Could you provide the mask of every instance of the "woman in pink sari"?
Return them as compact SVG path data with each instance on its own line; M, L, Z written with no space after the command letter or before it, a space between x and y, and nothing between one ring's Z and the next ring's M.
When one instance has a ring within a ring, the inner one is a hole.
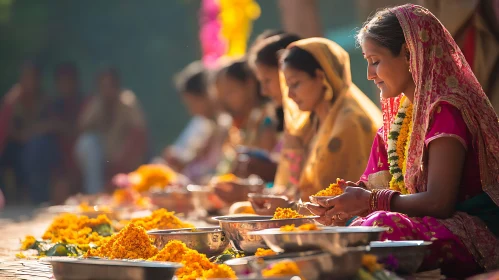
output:
M374 141L367 169L359 182L345 182L343 195L318 201L320 206L311 205L309 209L320 216L319 221L324 224L342 224L355 217L351 225L382 226L390 228L381 238L392 240L432 240L431 253L425 260L422 269L441 268L444 275L462 278L484 270L489 271L499 268L499 165L499 128L498 117L460 50L451 36L434 15L424 8L409 4L378 12L359 32L358 39L368 63L368 79L373 81L381 91L384 123Z

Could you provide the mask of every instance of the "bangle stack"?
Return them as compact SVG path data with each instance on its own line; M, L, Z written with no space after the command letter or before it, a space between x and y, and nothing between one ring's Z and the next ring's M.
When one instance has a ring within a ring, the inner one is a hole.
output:
M370 196L369 201L369 210L371 213L377 211L390 211L390 203L393 196L399 192L387 189L373 189Z

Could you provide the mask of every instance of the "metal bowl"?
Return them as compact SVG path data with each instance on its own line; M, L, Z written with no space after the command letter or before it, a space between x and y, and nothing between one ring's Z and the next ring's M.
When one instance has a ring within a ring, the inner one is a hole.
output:
M153 241L155 246L160 250L171 240L178 240L184 242L188 248L193 249L209 257L215 256L221 254L226 249L229 244L229 240L225 235L225 234L220 227L201 227L193 229L188 228L169 230L154 230L146 232Z
M40 261L51 262L55 279L60 280L124 280L155 280L172 279L177 269L181 268L183 265L178 263L164 262L136 261L98 259L80 259L60 257L42 258Z
M310 203L311 202L317 204L318 204L318 200L320 199L321 200L325 200L336 197L337 196L317 196L311 195L313 196L309 196Z
M385 267L391 268L397 273L410 275L417 272L423 262L424 258L428 251L428 246L432 244L432 242L422 241L384 241L380 242L371 242L370 246L371 248L371 253L377 256L380 262L385 263Z
M177 213L187 214L187 213L191 212L194 208L192 201L192 197L191 193L186 190L188 189L174 187L163 190L155 190L149 191L144 193L144 196L149 198L154 205L160 208L164 208L169 211L173 211Z
M357 249L352 249L341 256L334 256L330 254L319 251L312 251L293 253L286 253L273 256L256 257L254 256L228 260L224 263L228 265L239 275L245 275L260 274L261 270L277 262L285 260L290 260L296 262L304 278L308 280L323 279L346 279L356 275L361 265L361 262L364 251Z
M380 227L322 227L321 230L311 231L300 231L284 232L277 228L251 232L247 233L251 236L261 236L269 248L276 252L296 252L310 250L323 250L335 255L339 255L343 254L347 247L369 246L370 242L379 240L380 234L388 229Z
M194 210L198 211L200 214L205 216L210 214L215 213L220 210L225 206L223 202L216 196L212 187L210 186L188 185L187 190L191 193L193 206L194 206Z
M314 219L319 217L314 216L303 218L272 220L273 216L245 216L242 215L238 216L226 216L214 217L213 219L218 221L223 231L225 232L231 243L237 250L241 250L249 254L254 254L258 248L268 248L262 237L255 235L248 235L249 232L273 228L280 228L281 226L293 224L297 226L308 223L314 223Z

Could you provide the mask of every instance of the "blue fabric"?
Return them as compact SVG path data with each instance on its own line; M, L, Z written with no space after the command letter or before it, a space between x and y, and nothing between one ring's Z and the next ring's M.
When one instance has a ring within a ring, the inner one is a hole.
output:
M77 159L83 175L84 187L85 192L89 194L94 194L103 190L104 184L105 161L102 143L99 135L94 133L85 133L79 137L76 146Z
M353 221L357 218L359 217L357 216L355 216L353 217L346 222L346 226L350 226Z

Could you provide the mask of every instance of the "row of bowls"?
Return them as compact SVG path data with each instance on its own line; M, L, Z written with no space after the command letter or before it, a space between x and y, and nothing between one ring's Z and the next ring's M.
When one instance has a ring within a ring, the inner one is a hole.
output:
M269 265L280 260L291 259L296 262L307 279L323 279L333 273L336 279L354 275L360 267L362 255L369 249L379 257L384 258L395 256L399 262L397 272L408 274L416 272L421 264L426 252L429 242L418 241L396 242L378 242L380 235L387 228L371 227L324 227L319 231L281 232L278 227L291 224L299 225L313 222L314 217L294 219L271 220L272 216L224 216L213 218L219 222L220 227L212 227L192 229L166 230L157 230L148 232L157 247L161 248L171 240L179 240L183 242L189 247L210 257L219 255L228 247L229 243L236 249L251 255L259 248L269 248L279 254L275 256L238 258L225 262L234 269L238 275L245 275L261 271L261 264Z

